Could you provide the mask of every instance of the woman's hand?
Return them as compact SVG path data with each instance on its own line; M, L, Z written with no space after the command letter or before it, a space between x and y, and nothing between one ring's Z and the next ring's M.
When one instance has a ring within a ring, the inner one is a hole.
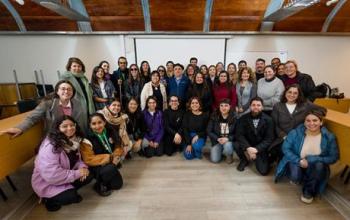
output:
M13 138L15 138L22 134L24 132L20 129L15 127L11 128L9 128L5 130L0 132L0 135L5 134L5 133L11 136L11 140Z
M89 170L86 168L80 168L79 171L81 176L79 180L82 182L87 178L89 174Z
M300 167L305 168L309 167L308 166L308 161L307 160L303 158L304 159L301 159L299 163L300 165Z
M198 135L195 135L192 139L192 143L193 145L196 141L197 143L198 138L199 139Z
M188 145L185 150L187 153L191 153L192 151L192 146L190 145Z
M176 144L180 144L182 140L181 135L180 135L177 133L176 132L173 142Z

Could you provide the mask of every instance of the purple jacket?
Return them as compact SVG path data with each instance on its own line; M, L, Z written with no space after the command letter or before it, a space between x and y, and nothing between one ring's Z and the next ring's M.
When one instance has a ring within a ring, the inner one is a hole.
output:
M152 141L159 143L160 143L161 140L163 136L164 131L163 120L162 112L158 110L155 112L153 116L145 109L143 112L145 124L146 126L146 132L144 136L147 140Z
M32 187L38 196L42 198L51 198L60 193L74 187L70 184L81 177L79 169L83 167L87 167L87 165L82 162L81 157L79 152L79 161L75 165L71 171L70 167L70 163L68 158L66 154L63 150L61 152L55 153L53 151L54 149L48 138L45 138L40 147L39 152L35 160L34 166L34 170L32 176Z

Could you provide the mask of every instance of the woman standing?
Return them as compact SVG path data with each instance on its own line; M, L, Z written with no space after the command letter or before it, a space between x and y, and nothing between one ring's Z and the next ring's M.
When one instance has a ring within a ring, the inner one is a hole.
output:
M86 164L82 162L79 150L80 147L83 143L83 136L77 123L72 117L64 115L59 117L53 122L53 126L48 135L41 144L39 151L34 163L34 169L31 181L33 189L38 196L42 199L48 211L55 211L60 210L61 206L73 203L78 203L82 201L82 197L77 192L78 189L84 185L89 183L92 179Z
M303 124L300 125L289 133L284 142L282 148L284 156L280 163L278 165L276 173L276 181L280 179L283 175L288 175L289 179L294 183L300 183L303 185L302 190L301 201L305 203L311 203L314 197L323 192L327 184L330 172L329 165L334 163L339 159L339 154L335 136L324 127L323 126L323 112L313 110L307 113Z
M150 96L155 96L157 100L157 109L164 111L167 107L167 97L166 90L164 85L160 83L160 75L157 71L153 71L151 75L151 81L145 84L142 90L141 95L141 110L145 109L146 105L146 99Z
M104 107L109 105L111 101L114 97L115 89L113 83L105 78L104 71L101 67L97 66L93 69L93 71L91 80L91 84L93 92L93 96L95 103L96 110L99 110L104 108Z
M281 95L282 95L284 91L284 87L283 83L280 79L275 76L276 75L274 70L272 66L269 65L264 68L264 78L261 78L258 82L257 91L257 95L261 98L263 99L263 103L264 107L263 111L269 115L271 115L272 109L274 105L280 101Z
M55 86L54 93L49 95L43 99L39 105L24 119L24 121L12 128L10 128L1 133L6 133L10 135L14 138L20 135L40 121L44 119L44 133L46 134L51 127L53 122L54 121L61 116L68 115L74 118L77 122L85 135L88 131L87 120L88 117L85 112L79 101L73 98L75 94L75 90L73 86L70 81L64 80L60 80Z
M238 101L238 105L236 109L237 112L239 117L249 112L249 110L250 102L252 98L256 97L257 93L257 88L255 83L254 82L252 70L250 68L244 67L239 70L239 80L236 85L236 90Z
M67 72L64 73L61 77L61 79L70 81L75 89L76 91L74 98L80 101L83 107L86 111L86 116L95 112L95 108L93 99L92 94L92 90L89 84L89 82L86 76L85 75L85 66L81 60L79 58L71 57L68 61L66 68Z
M131 64L129 68L129 71L128 78L125 82L125 87L124 85L125 91L125 95L127 99L128 100L129 100L133 97L140 102L140 97L142 89L144 85L144 82L142 77L141 76L139 69L136 64Z
M207 133L211 140L212 144L210 158L213 163L217 163L221 161L222 155L223 153L226 158L226 162L230 164L233 162L233 142L235 123L236 123L234 110L230 106L230 99L224 99L220 101L219 109L213 113L207 127Z
M227 72L229 73L229 77L230 81L232 84L232 85L236 85L237 82L239 77L239 73L238 75L236 64L232 63L230 63L227 67Z
M94 114L90 116L89 126L90 124L91 133L89 137L91 144L82 146L81 151L84 162L89 166L91 171L94 175L96 182L94 186L94 190L101 196L109 196L112 192L112 190L117 190L121 188L123 184L123 180L121 174L119 173L118 166L121 160L123 154L123 150L118 143L118 138L116 133L113 129L106 125L106 122L103 116L99 113L94 113Z
M235 108L237 104L237 96L235 87L229 82L229 76L227 72L226 71L222 71L219 75L217 80L213 88L213 95L214 101L212 107L213 111L214 110L218 109L220 101L224 99L229 99L231 102L231 108Z
M202 159L202 148L204 147L206 138L206 128L208 123L209 117L209 113L202 112L201 107L201 100L197 97L192 97L188 103L188 111L184 115L182 126L183 129L186 148L184 150L184 156L188 161L195 158Z
M196 73L195 75L193 84L190 87L188 91L188 100L192 97L198 97L201 99L201 103L203 103L203 108L201 109L205 112L209 112L212 104L212 98L211 91L209 87L206 83L204 76L202 73Z
M106 80L111 80L111 75L113 74L110 74L110 67L109 62L104 60L105 61L101 61L98 66L102 68L104 71L104 75Z
M151 79L151 69L149 64L148 61L142 61L140 66L141 71L139 72L141 72L141 76L144 82L145 83L149 82Z
M144 111L143 111L145 126L146 126L146 130L142 143L142 148L146 157L161 156L163 155L163 146L161 145L161 141L164 133L163 116L162 112L159 110L157 110L157 98L153 96L149 96L146 101L146 107Z

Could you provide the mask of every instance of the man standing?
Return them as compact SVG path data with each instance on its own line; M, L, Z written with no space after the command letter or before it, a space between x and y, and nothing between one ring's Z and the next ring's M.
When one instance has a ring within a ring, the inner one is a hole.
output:
M195 68L195 72L199 72L200 70L198 66L198 59L195 57L191 57L190 60L190 64Z
M262 112L263 108L263 101L260 97L256 97L251 100L250 105L250 113L244 115L239 119L237 129L236 131L237 143L235 146L235 150L240 159L240 162L236 169L239 171L243 171L245 167L249 164L249 161L255 161L256 168L258 172L262 175L267 175L269 171L270 167L268 155L268 149L274 139L274 126L271 117L267 115Z
M183 72L184 68L182 64L176 63L174 66L174 75L173 77L169 79L169 82L167 87L168 91L168 95L169 97L174 95L180 98L181 107L184 108L186 105L187 98L187 94L186 94L190 83L189 79L184 75L183 76Z
M261 58L259 58L256 60L255 67L255 71L256 81L259 81L259 79L264 78L264 72L265 64L265 60Z
M111 77L111 81L112 81L114 86L117 93L116 97L119 98L123 105L126 103L126 97L124 96L125 92L124 93L125 89L123 86L124 83L123 82L127 80L129 71L127 67L127 58L122 56L118 58L118 69L114 71Z

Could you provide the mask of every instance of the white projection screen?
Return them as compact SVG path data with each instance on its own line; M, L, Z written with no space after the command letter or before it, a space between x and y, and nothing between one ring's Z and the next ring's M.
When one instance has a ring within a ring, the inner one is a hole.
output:
M218 62L224 62L225 44L225 39L206 39L200 38L194 39L188 38L184 39L174 38L160 38L156 39L148 38L136 38L136 49L138 66L143 60L147 60L150 64L152 70L156 69L160 65L165 65L167 61L171 60L175 63L181 63L186 67L191 57L197 57L199 66L203 64L207 65L214 64Z

